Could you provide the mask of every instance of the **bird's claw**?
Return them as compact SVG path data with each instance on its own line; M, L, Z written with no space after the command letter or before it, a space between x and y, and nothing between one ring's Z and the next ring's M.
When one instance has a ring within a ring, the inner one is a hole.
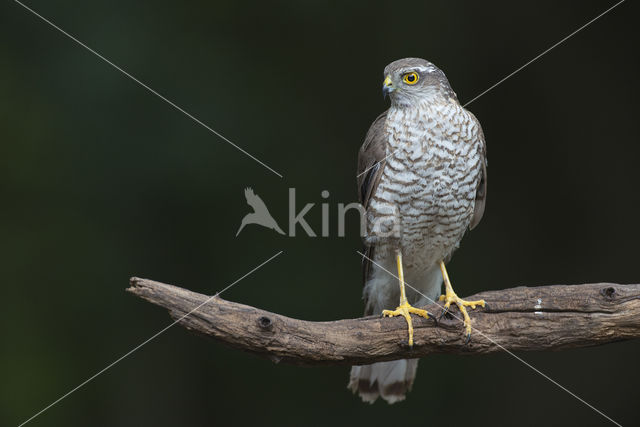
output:
M442 310L440 314L437 319L438 322L448 313L449 309L449 305L445 305Z
M468 332L466 334L465 343L463 344L468 345L471 339L471 334L472 333Z
M415 314L428 319L430 315L428 311L411 306L408 302L404 301L394 310L382 310L382 317L388 317L403 316L407 322L408 328L408 346L412 347L414 342L413 337L413 327L411 318L411 314Z
M471 320L468 314L466 307L474 309L478 306L486 307L486 304L484 300L468 301L459 298L452 289L449 289L446 294L440 296L439 300L445 302L442 311L439 316L438 321L449 312L451 304L455 303L460 311L465 329L465 345L469 344L471 337Z

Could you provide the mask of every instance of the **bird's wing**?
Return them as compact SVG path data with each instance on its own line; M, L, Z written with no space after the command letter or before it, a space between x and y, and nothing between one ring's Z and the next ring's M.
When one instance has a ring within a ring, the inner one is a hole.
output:
M358 157L358 172L357 179L360 203L367 209L369 202L379 183L385 166L386 146L386 137L385 124L387 116L386 110L374 121L368 131L363 144L360 149ZM365 248L365 258L363 258L363 284L366 284L371 271L372 263L368 259L373 259L375 247L371 246ZM369 304L366 304L366 310L365 314L371 314Z
M360 149L358 157L358 171L357 178L359 194L359 200L362 205L367 208L371 197L377 187L384 168L386 152L386 137L385 124L387 116L386 111L375 119L368 131L363 144Z
M473 114L470 113L473 120L475 120L479 130L477 137L481 139L482 146L481 159L482 168L480 181L476 193L474 211L469 227L470 230L476 227L482 218L485 210L487 193L487 167L486 144L483 132L480 124Z
M252 188L248 187L245 190L245 195L248 205L252 207L256 213L261 212L268 211L265 204L260 197L253 192Z

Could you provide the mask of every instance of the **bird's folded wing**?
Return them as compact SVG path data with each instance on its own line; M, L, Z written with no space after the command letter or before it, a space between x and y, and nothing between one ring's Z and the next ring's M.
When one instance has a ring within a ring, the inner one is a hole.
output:
M386 133L385 126L387 115L386 110L373 122L368 131L363 144L360 149L358 157L358 168L357 179L359 194L359 201L366 210L373 195L380 181L385 164L386 150ZM363 275L363 284L366 284L372 267L371 259L373 259L375 247L371 246L365 248L365 256L362 267ZM365 305L365 315L371 314L371 308L367 302Z

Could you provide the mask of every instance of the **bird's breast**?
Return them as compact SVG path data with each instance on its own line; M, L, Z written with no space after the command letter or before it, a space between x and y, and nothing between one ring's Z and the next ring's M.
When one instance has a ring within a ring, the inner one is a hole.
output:
M446 106L390 110L386 124L387 140L385 168L372 205L373 216L395 212L401 221L403 246L410 246L419 252L452 251L457 246L469 224L474 208L475 194L480 177L481 147L474 135L478 130L474 120L469 120L466 112L460 107Z

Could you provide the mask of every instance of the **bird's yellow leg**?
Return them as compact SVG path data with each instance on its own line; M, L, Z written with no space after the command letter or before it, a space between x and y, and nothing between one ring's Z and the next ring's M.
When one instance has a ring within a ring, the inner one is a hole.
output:
M409 304L406 295L401 253L398 249L396 253L396 257L400 290L400 303L396 310L383 310L382 315L390 317L399 316L403 316L406 320L408 327L409 338L408 342L409 346L413 346L413 327L410 314L412 313L428 319L428 313L426 310L415 308Z
M439 298L440 301L445 301L443 311L440 318L447 312L452 302L455 303L458 307L464 318L465 333L468 342L471 335L471 325L470 318L466 309L467 305L473 309L475 309L478 305L485 307L485 300L467 301L459 298L452 288L444 262L440 260L440 267L444 281L445 287L445 295L441 295Z

